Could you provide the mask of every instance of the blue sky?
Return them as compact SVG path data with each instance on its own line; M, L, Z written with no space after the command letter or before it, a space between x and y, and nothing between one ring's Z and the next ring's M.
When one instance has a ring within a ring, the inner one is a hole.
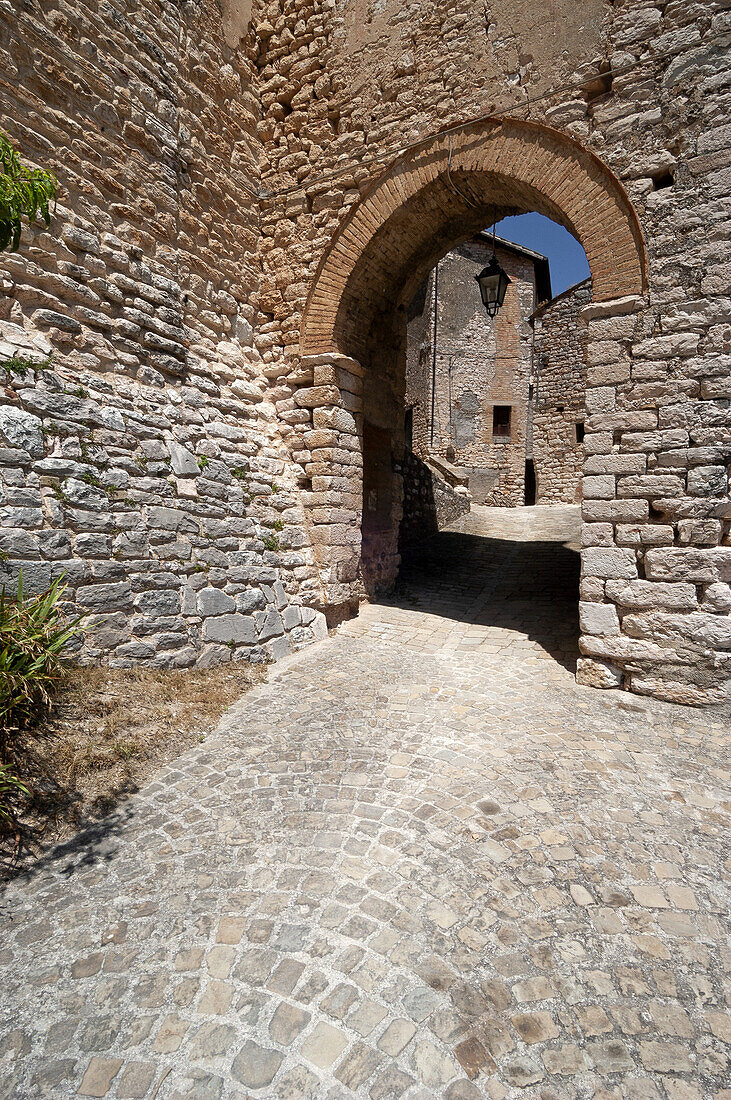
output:
M588 277L590 272L583 248L575 238L563 227L538 213L530 213L506 218L496 224L496 234L506 239L544 254L549 258L552 292L554 296Z

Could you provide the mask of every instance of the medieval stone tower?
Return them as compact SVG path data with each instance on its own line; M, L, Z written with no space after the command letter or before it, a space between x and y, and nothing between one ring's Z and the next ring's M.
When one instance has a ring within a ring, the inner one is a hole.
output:
M367 587L394 579L398 564L407 305L438 258L504 215L536 210L567 226L583 244L591 270L591 301L578 311L586 366L580 680L681 701L718 701L729 681L731 395L728 240L731 11L723 0L588 0L578 7L563 0L421 0L406 6L399 0L185 0L10 0L1 7L0 125L27 159L55 170L62 190L53 225L25 231L20 252L2 257L0 454L2 579L11 582L20 568L36 589L64 571L75 603L88 614L85 657L173 666L281 654L323 633L326 623L353 611ZM364 548L361 526L365 465L378 523Z

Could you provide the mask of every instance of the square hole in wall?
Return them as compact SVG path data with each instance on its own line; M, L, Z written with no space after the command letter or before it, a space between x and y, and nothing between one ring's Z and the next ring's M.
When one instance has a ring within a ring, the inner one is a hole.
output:
M493 408L493 430L492 434L494 439L509 439L511 434L511 406L495 405Z

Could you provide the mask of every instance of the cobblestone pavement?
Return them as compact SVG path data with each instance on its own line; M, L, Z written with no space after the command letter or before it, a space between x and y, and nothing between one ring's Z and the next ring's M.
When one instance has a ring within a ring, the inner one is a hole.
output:
M335 637L274 668L272 679L233 707L216 734L169 767L98 830L59 850L7 890L2 910L0 1098L94 1097L214 1100L534 1098L538 1100L727 1100L729 1023L724 996L724 831L729 807L722 791L729 713L698 711L575 686L569 667L575 651L575 560L569 546L576 518L572 509L478 510L457 532L440 536L423 564L408 563L397 602L368 608Z

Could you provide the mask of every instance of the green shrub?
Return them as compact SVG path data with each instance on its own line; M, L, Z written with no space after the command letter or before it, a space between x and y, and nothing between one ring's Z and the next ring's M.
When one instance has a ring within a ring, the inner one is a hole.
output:
M44 593L30 598L24 591L21 571L15 600L8 599L4 587L0 593L0 761L7 764L12 735L23 729L50 707L53 693L59 682L63 666L63 651L74 634L80 620L68 623L63 620L58 605L66 587L61 576Z

